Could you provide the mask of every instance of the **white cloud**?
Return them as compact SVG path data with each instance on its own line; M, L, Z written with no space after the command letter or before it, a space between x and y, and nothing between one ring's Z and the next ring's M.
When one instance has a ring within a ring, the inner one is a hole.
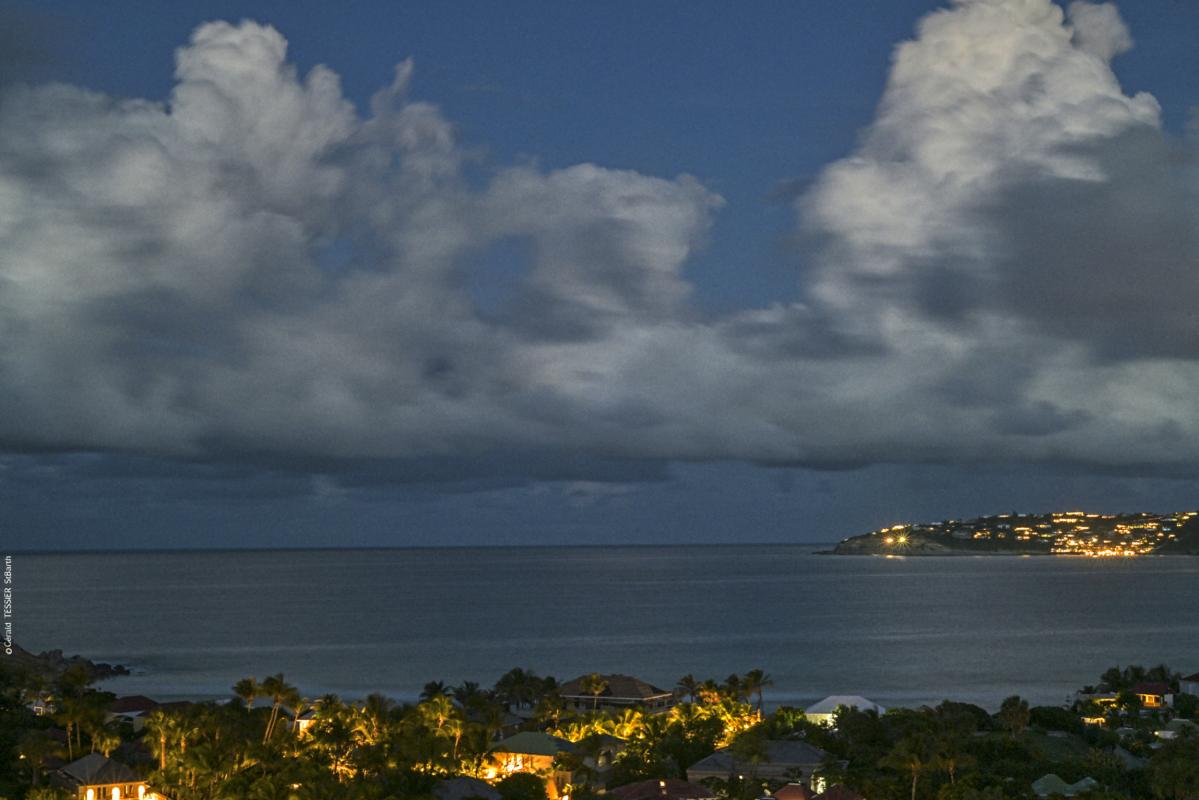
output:
M481 187L462 175L469 156L436 106L406 99L413 65L404 62L365 118L343 97L335 73L321 66L299 77L278 31L251 23L205 25L178 54L177 85L166 104L117 100L66 85L7 89L0 107L0 436L12 448L116 449L189 455L264 454L272 458L470 458L479 453L573 451L603 457L837 464L856 461L1022 459L1103 463L1186 462L1199 453L1194 352L1163 343L1199 335L1188 315L1196 295L1193 147L1164 137L1152 96L1124 94L1107 62L1131 43L1114 6L1073 3L1068 19L1050 0L963 0L921 21L917 38L900 46L877 116L853 156L830 165L799 203L801 226L812 242L803 305L769 307L705 322L691 309L684 269L723 201L690 176L667 179L584 164L550 172L525 166L496 169ZM515 239L529 260L499 310L479 308L468 284L492 247Z

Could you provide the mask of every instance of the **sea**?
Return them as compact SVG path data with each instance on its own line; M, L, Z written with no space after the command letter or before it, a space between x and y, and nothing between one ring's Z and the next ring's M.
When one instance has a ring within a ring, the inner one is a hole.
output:
M831 694L863 695L885 706L917 706L952 699L993 708L1013 693L1039 704L1061 704L1111 665L1166 663L1185 673L1199 671L1199 557L1096 559L1049 557L836 557L807 545L731 545L68 553L20 553L13 555L13 636L29 650L54 649L129 666L133 674L108 680L103 687L119 694L144 694L160 700L224 698L238 678L280 673L310 698L333 692L349 700L374 692L413 700L427 681L492 683L516 666L565 680L590 672L630 674L669 689L685 674L718 680L759 667L770 675L766 704L803 706Z

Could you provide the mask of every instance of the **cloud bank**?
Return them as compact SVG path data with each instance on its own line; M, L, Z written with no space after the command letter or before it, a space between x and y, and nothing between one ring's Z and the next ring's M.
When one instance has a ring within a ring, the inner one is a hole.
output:
M807 266L791 299L713 319L695 312L685 271L724 201L691 176L661 178L584 163L561 170L487 165L485 179L437 106L408 98L413 66L405 62L364 113L348 102L330 68L296 74L279 31L252 22L205 24L177 54L176 85L166 103L114 98L67 85L7 86L0 97L0 445L10 452L99 451L193 460L250 459L264 463L461 464L435 473L437 481L502 462L504 471L547 477L555 463L720 460L824 466L874 462L1010 460L1160 468L1189 464L1199 457L1199 299L1195 145L1163 133L1154 97L1124 94L1109 64L1132 40L1113 5L1072 2L1067 13L1048 0L961 0L921 21L916 38L899 46L877 115L851 157L829 165L795 203Z

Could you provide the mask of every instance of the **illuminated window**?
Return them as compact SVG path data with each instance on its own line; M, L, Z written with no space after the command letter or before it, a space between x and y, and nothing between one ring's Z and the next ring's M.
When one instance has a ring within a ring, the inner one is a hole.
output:
M112 800L121 800L121 792L119 787L114 787L111 794Z
M86 800L95 800L95 790L90 788L86 790Z
M146 787L143 785L138 785L137 792L138 800L142 800L145 796L146 792Z

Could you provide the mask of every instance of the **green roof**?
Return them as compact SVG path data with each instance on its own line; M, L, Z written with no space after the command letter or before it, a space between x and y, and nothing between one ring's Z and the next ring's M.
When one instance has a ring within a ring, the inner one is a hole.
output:
M1035 794L1042 797L1057 795L1067 795L1070 790L1070 786L1064 780L1054 773L1048 773L1032 783L1032 788Z
M1056 774L1050 773L1035 781L1032 785L1033 792L1041 797L1046 797L1057 795L1068 797L1073 797L1096 788L1100 784L1092 778L1086 777L1073 784L1068 784Z
M503 752L530 755L554 756L561 752L570 752L574 751L574 745L567 740L539 732L520 732L499 742L491 748L492 752Z

